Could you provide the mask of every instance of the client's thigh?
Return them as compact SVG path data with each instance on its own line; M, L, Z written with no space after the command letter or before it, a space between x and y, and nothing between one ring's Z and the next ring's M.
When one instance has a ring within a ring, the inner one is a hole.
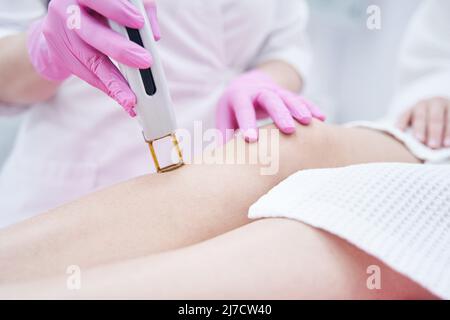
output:
M83 290L74 292L62 289L63 278L20 286L14 286L0 291L0 296L12 297L53 298L121 299L125 298L150 299L406 299L410 298L429 299L435 298L419 286L391 269L375 258L368 255L342 240L329 234L296 221L268 219L252 223L208 241L182 249L84 271L83 276ZM372 265L378 265L381 269L381 290L370 290L367 286L367 268Z
M273 175L261 176L261 164L231 165L192 165L166 175L148 176L133 180L102 191L41 216L0 232L0 281L22 280L55 273L64 274L68 265L75 264L85 267L170 250L197 243L232 230L248 223L247 212L250 205L273 187L291 174L301 169L335 167L358 163L387 161L406 162L416 161L401 144L385 135L366 130L338 128L316 122L308 127L298 127L295 135L281 136L279 147L279 169ZM248 153L260 148L259 144L246 145ZM231 144L224 147L229 150Z
M146 297L156 298L247 299L385 299L434 298L428 292L391 269L375 258L368 255L341 239L296 221L268 219L255 222L212 240L173 253L160 255L149 259L148 264L151 270L145 280L152 284L146 292L140 291ZM372 265L377 265L381 267L382 281L381 290L370 290L367 286L367 268ZM173 268L173 266L183 264L183 268Z

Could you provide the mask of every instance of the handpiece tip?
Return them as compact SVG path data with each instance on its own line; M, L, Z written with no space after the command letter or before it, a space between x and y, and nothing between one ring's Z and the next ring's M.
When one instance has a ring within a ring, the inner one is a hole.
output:
M148 144L150 149L151 155L157 171L157 173L165 173L170 172L176 170L180 168L185 165L183 158L182 151L180 147L179 143L175 134L170 134L168 135L151 141L147 141ZM156 150L154 144L156 142L165 139L170 137L172 142L172 143L175 148L178 158L179 162L171 164L167 166L161 166L160 162L158 158Z

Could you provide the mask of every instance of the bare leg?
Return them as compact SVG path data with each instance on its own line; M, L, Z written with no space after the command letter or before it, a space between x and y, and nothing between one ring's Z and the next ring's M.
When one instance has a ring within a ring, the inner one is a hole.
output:
M214 239L187 248L108 266L95 268L82 273L81 291L67 291L66 286L66 279L62 277L56 279L0 289L0 298L52 298L115 299L119 298L154 299L429 299L436 298L419 286L391 269L378 260L366 254L340 239L327 233L307 226L296 221L271 219L255 222ZM367 277L367 268L372 265L381 267L381 290L369 290L366 285Z
M373 162L417 162L402 145L389 137L373 131L356 129L344 129L316 123L309 127L299 127L295 136L281 138L280 153L281 168L277 175L264 177L259 175L260 165L215 166L211 165L191 166L163 176L150 176L141 178L98 193L67 206L0 232L0 282L32 279L38 277L65 273L67 266L75 264L84 267L126 259L178 248L208 239L247 224L246 213L250 205L271 188L291 174L301 169L344 166L349 164ZM256 148L255 144L247 148Z

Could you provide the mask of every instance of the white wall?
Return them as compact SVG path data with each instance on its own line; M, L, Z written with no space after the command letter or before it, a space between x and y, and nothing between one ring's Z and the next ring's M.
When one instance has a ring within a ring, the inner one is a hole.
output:
M13 145L16 134L17 129L20 121L19 117L7 118L0 118L0 169L2 165Z
M420 0L309 0L311 8L311 22L309 28L316 58L315 74L308 90L314 99L318 99L331 116L331 120L342 122L365 119L377 119L383 115L395 90L395 76L397 52L407 23ZM367 15L366 11L369 5L378 5L381 9L382 29L378 31L371 31L366 27Z

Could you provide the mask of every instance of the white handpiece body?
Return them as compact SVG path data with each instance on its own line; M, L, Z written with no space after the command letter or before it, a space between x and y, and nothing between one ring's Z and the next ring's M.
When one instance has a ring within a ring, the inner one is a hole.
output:
M129 0L139 11L145 19L145 24L143 28L138 30L124 27L113 21L109 21L111 28L136 43L144 47L151 55L153 59L153 64L151 69L143 70L136 69L119 63L119 68L137 97L137 104L135 108L138 120L143 128L144 139L148 142L152 142L157 140L174 134L177 127L173 105L168 88L164 71L150 24L142 0Z

